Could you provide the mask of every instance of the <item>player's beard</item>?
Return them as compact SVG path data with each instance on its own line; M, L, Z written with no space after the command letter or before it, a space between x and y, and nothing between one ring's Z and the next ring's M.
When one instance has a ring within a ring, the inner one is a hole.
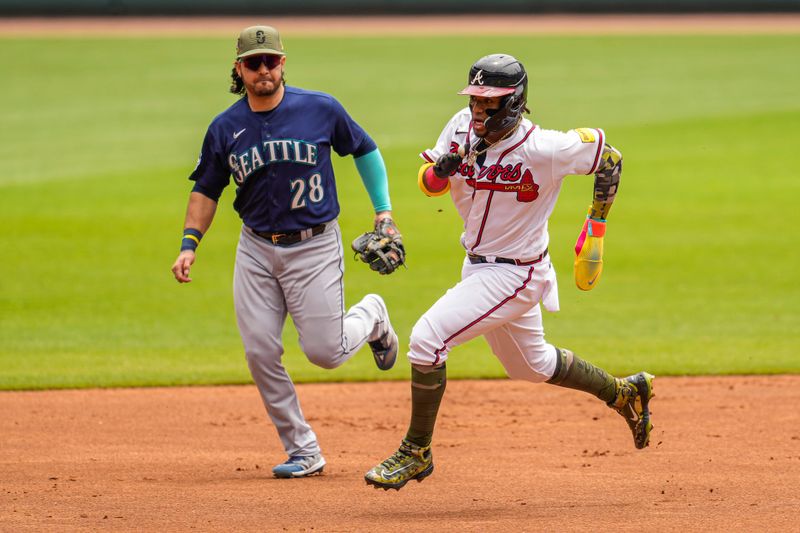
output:
M255 82L250 89L253 95L257 97L269 97L276 93L279 89L283 82L284 73L281 71L280 77L277 81L272 77L267 78L265 77ZM266 81L271 83L261 84L262 81Z

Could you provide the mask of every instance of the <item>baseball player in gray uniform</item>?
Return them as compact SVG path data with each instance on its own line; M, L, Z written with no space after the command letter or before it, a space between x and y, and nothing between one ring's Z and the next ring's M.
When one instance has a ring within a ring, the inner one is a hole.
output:
M430 197L450 193L465 228L460 241L465 250L461 280L451 288L421 317L412 330L408 356L412 365L411 422L399 450L366 473L366 482L378 488L399 490L410 480L422 480L433 472L431 444L439 406L446 386L446 362L450 349L483 334L510 377L537 383L544 382L587 392L600 399L625 418L637 449L647 447L652 427L648 405L653 393L653 376L644 372L618 379L567 349L545 342L540 301L548 311L558 311L558 294L554 266L550 263L547 225L565 176L575 174L594 174L593 199L575 248L574 278L579 289L590 290L599 282L606 221L620 181L622 158L620 152L606 142L602 129L582 128L564 132L543 129L522 116L526 111L528 78L522 64L510 55L494 54L479 59L470 69L467 86L460 93L469 97L469 105L456 113L445 127L434 147L420 154L425 161L418 175L420 188Z
M383 298L371 293L345 311L343 284L343 249L341 232L337 222L339 207L331 159L333 151L341 156L352 155L375 211L375 225L390 223L391 209L385 165L376 144L331 95L287 86L283 78L286 56L278 30L267 25L244 28L238 39L230 91L242 97L213 119L207 131L196 168L189 177L194 183L189 199L180 254L171 269L178 282L187 284L197 247L212 222L221 193L232 177L237 187L234 207L242 220L234 274L234 296L236 316L251 373L289 459L273 468L274 475L285 479L321 473L325 464L316 435L303 416L293 384L281 362L283 350L281 336L287 314L291 314L303 352L312 363L327 369L339 367L367 343L379 368L386 371L395 363L398 345Z

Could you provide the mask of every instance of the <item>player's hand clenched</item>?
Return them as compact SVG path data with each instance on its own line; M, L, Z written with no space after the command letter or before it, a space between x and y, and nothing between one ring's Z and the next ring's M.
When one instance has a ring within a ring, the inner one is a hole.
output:
M189 276L190 269L195 260L196 256L195 252L191 250L184 250L179 255L172 267L172 272L176 280L180 283L187 283L193 281Z
M447 178L453 174L461 163L463 158L457 153L447 153L440 156L433 167L433 171L436 176L440 178Z

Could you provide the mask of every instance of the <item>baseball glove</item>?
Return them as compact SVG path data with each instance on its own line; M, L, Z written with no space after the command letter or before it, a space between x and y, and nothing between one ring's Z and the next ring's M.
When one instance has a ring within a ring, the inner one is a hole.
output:
M400 232L391 218L384 218L377 222L373 232L365 233L355 239L351 245L357 257L369 265L371 269L382 275L391 274L400 266L405 264L405 252Z

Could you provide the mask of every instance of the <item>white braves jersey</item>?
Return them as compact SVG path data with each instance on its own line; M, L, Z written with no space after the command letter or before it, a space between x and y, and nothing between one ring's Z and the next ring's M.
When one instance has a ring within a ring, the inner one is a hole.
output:
M564 176L572 174L589 174L595 172L599 164L604 142L604 132L599 129L581 128L567 132L542 129L524 118L512 136L491 146L472 166L468 166L466 157L450 180L450 193L457 209L464 222L464 232L460 241L469 253L491 257L502 257L527 261L535 259L548 247L549 239L547 221L554 208ZM443 154L456 151L468 143L473 147L479 139L472 133L470 109L465 108L454 115L442 132L434 148L422 152L421 157L433 163Z

